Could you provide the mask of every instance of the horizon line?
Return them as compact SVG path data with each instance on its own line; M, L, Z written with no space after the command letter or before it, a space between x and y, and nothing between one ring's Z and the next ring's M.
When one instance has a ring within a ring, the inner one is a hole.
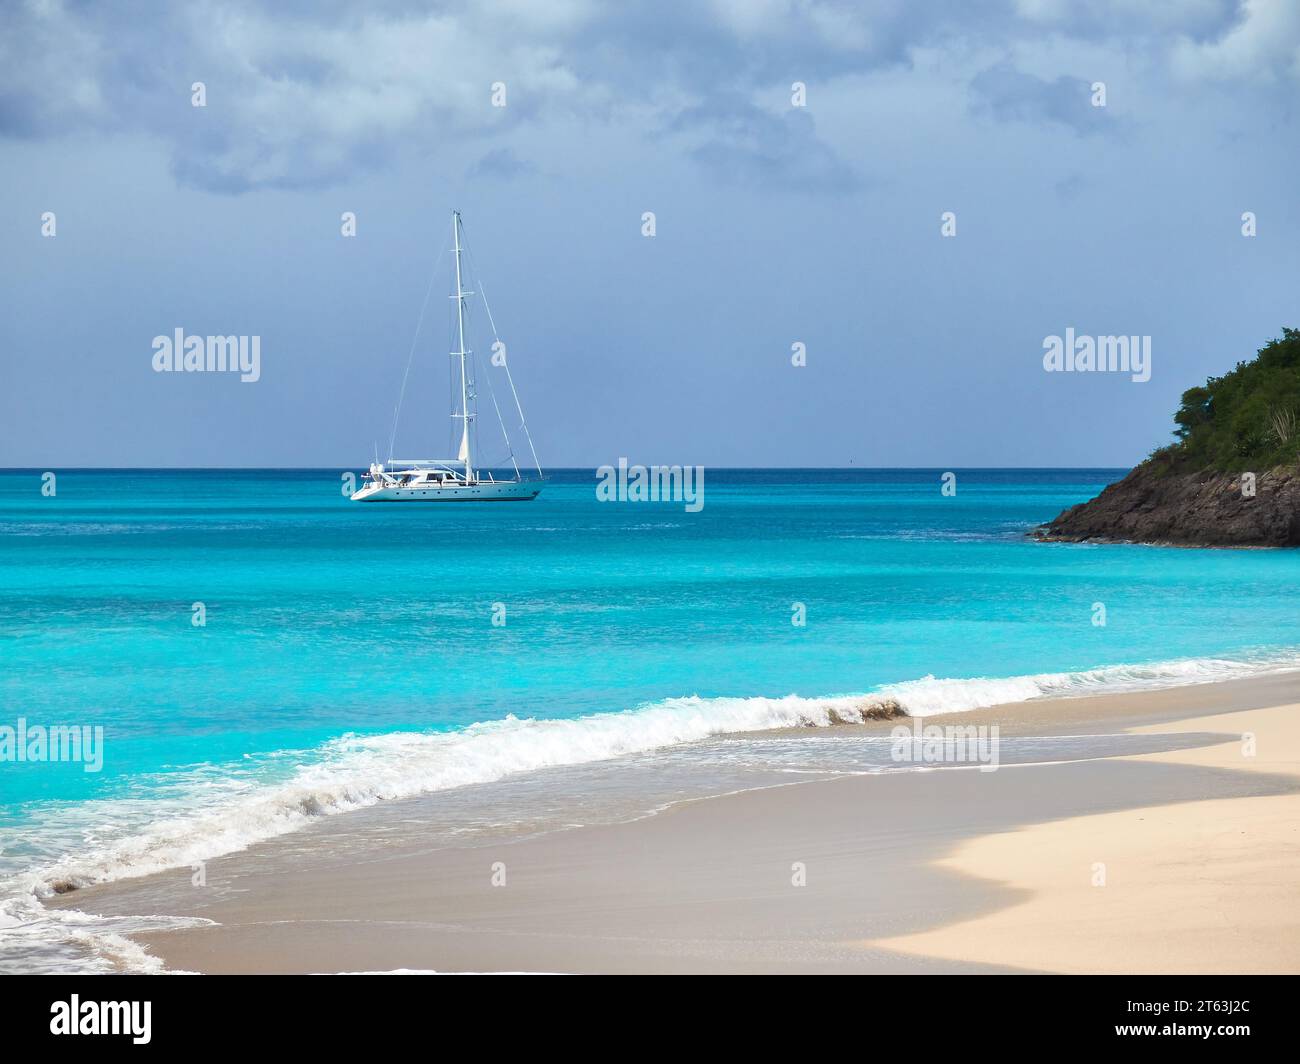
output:
M945 470L986 471L990 470L1051 471L1131 470L1134 466L1108 465L1039 465L1029 466L1007 465L909 465L875 466L842 465L830 466L808 465L753 466L703 465L704 469L743 472L792 471L890 471L895 472ZM100 472L336 472L365 468L358 466L95 466L70 465L54 463L50 466L0 466L0 473L39 472L55 469ZM590 472L610 463L600 465L552 466L547 472ZM635 464L658 465L701 465L697 463L659 463L635 463ZM488 470L508 467L482 467Z

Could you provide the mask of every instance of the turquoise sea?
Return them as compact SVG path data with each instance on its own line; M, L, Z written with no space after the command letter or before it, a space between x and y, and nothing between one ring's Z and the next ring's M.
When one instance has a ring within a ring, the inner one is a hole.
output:
M712 735L826 721L837 699L884 691L918 714L1098 689L1193 682L1300 664L1300 553L1032 543L1026 531L1123 475L1121 470L956 470L956 495L941 494L941 470L707 470L702 511L676 503L598 503L593 470L555 472L536 502L488 506L350 504L339 471L57 471L57 494L43 496L41 470L0 471L0 724L102 726L103 770L72 763L0 761L0 965L29 968L41 950L67 968L98 948L89 931L45 919L33 899L54 889L192 864L298 828L313 817L393 800L687 747Z

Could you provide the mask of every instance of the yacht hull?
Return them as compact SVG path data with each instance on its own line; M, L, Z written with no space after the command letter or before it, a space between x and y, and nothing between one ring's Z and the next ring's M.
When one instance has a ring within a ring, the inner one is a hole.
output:
M464 484L445 485L418 484L408 487L389 485L366 486L351 496L352 501L377 502L469 502L530 501L541 492L541 485L534 482L483 482L468 485Z

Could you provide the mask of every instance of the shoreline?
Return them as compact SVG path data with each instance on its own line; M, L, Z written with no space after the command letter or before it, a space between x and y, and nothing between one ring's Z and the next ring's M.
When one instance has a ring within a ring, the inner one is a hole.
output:
M403 799L339 817L207 863L209 890L196 891L187 868L93 886L48 900L49 907L108 914L157 913L215 921L213 925L128 934L172 970L207 972L476 971L856 971L901 972L1071 970L1069 957L996 948L1009 913L1045 903L1064 927L1081 920L1048 904L1064 889L978 847L991 838L1040 852L1045 838L1067 848L1096 828L1094 818L1220 802L1212 816L1268 802L1271 832L1214 870L1210 889L1250 889L1232 878L1265 850L1280 855L1270 867L1293 897L1300 885L1300 864L1284 826L1300 820L1300 778L1292 732L1279 724L1300 716L1300 673L1292 671L1213 683L1030 701L921 718L925 724L997 725L1004 737L1226 731L1223 742L1193 749L1042 764L1005 765L991 773L932 770L815 779L682 801L638 819L454 846L421 845L422 827L438 816L436 796ZM1240 732L1276 733L1279 755L1246 767L1227 759ZM1268 961L1273 970L1300 970L1300 929L1289 927ZM898 720L816 729L819 739L886 735ZM1177 819L1169 839L1143 841L1149 860L1190 842L1182 836L1197 824ZM762 739L809 736L810 728L759 732ZM745 742L754 733L735 733L722 742ZM1206 964L1225 964L1220 950L1207 955ZM1152 959L1129 955L1136 971Z
M1035 529L1027 533L1028 538L1039 544L1056 545L1138 546L1187 550L1279 551L1300 549L1291 544L1230 544L1200 543L1172 540L1149 540L1127 539L1100 536L1081 538L1072 538L1041 534Z
M963 841L939 865L967 876L1018 885L1027 894L1022 901L967 921L882 941L873 945L950 960L997 959L1026 968L1080 974L1177 973L1288 974L1300 971L1300 915L1294 908L1300 873L1300 707L1294 704L1197 718L1202 727L1226 730L1242 723L1249 729L1239 740L1208 747L1137 755L1133 760L1152 765L1204 766L1291 780L1292 789L1281 794L1224 797L1081 816ZM1139 728L1144 733L1168 732L1179 725L1175 722Z

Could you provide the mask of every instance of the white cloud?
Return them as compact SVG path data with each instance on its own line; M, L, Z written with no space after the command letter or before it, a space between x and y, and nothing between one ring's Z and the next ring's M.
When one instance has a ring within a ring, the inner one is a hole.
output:
M1239 21L1218 39L1204 42L1181 40L1174 54L1174 70L1183 77L1266 82L1300 78L1300 5L1293 0L1246 0Z

